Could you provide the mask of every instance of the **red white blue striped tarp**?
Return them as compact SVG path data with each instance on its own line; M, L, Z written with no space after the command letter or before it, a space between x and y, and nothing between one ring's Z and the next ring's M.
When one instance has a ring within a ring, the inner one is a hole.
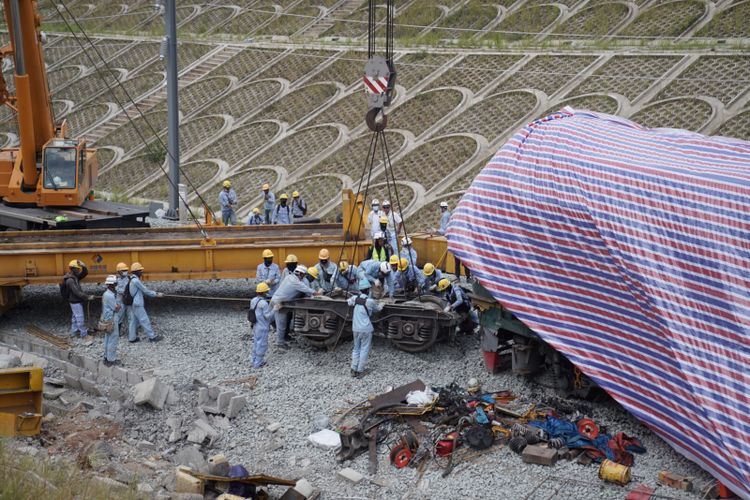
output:
M567 109L532 123L513 136L478 175L454 211L448 230L449 246L493 296L685 457L695 462L743 498L750 500L750 143L734 139L714 138L672 129L647 129L619 117Z

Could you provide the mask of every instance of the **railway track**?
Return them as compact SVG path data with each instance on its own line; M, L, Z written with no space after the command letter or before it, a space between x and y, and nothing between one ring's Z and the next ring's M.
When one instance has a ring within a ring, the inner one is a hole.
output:
M34 336L60 348L66 349L70 349L70 343L68 339L62 338L51 333L35 325L27 325L26 328L27 332Z

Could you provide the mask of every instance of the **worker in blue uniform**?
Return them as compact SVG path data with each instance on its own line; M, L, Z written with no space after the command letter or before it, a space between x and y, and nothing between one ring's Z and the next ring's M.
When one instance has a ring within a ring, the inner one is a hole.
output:
M319 295L314 290L302 282L302 280L307 272L307 267L303 265L298 265L291 274L284 278L275 293L271 301L275 315L276 329L276 346L283 349L289 349L288 340L286 335L290 313L281 311L282 303L288 301L305 296Z
M269 289L267 293L268 298L272 298L281 281L281 272L279 266L273 262L274 254L269 248L262 251L263 263L259 264L256 270L256 284L264 282L268 285Z
M383 305L369 297L370 283L366 278L359 281L359 293L349 298L347 302L349 306L353 306L352 319L353 342L351 368L351 375L356 378L360 378L365 375L365 370L369 355L374 328L371 319L372 315L382 310Z
M150 342L157 342L162 340L162 335L158 336L154 334L150 321L145 309L145 301L144 296L153 297L163 297L163 293L153 291L147 288L141 281L142 274L144 269L142 265L138 262L134 262L131 266L131 276L129 285L129 290L133 300L129 325L129 342L133 343L139 341L137 334L137 328L140 324Z
M273 310L269 303L267 295L270 289L266 282L259 282L256 287L256 296L251 301L250 308L254 310L256 322L253 325L253 350L251 359L253 367L257 369L263 367L266 363L264 358L267 351L268 341L268 337L270 330L271 321L274 314Z
M330 254L328 249L324 248L319 251L319 262L314 266L318 272L318 279L321 287L325 293L330 293L334 287L334 278L338 267L330 261Z

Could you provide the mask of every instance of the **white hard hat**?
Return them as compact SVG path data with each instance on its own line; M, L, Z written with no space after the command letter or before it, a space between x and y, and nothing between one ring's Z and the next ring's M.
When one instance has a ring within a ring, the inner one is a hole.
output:
M382 239L385 237L383 232L382 231L378 231L374 233L374 239Z
M380 272L385 273L383 274L388 274L391 272L391 268L388 262L381 262L380 266L379 267Z
M403 237L401 241L402 245L407 246L412 244L412 239L409 237Z
M307 271L307 266L301 264L297 266L294 271L296 273L305 274Z
M442 208L448 208L448 203L444 201L443 201L441 202L440 202L439 206Z
M384 207L388 206L389 208L390 206L391 205L389 200L385 200L382 202L382 206Z
M376 198L372 200L371 205L379 205L380 203L378 199Z
M117 277L114 275L109 275L106 277L105 284L108 285L112 285L117 284Z

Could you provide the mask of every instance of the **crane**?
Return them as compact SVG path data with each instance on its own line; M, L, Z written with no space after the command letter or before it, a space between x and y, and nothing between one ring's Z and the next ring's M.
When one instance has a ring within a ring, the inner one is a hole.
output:
M55 122L42 48L41 22L36 0L3 0L5 17L10 37L10 44L0 48L1 58L12 57L14 68L15 95L11 95L4 79L0 74L0 104L11 108L17 116L19 146L0 149L0 197L4 203L0 207L0 227L20 229L118 227L144 226L147 212L139 207L114 203L97 202L91 199L98 172L96 150L88 146L84 138L68 138L66 121Z
M394 0L386 0L385 4L387 9L385 24L386 29L385 46L385 55L377 55L377 0L369 0L368 7L368 60L365 66L364 79L364 85L369 109L366 115L366 123L373 132L382 132L386 127L387 119L383 109L390 105L393 91L396 83L396 73L393 61L394 15Z

